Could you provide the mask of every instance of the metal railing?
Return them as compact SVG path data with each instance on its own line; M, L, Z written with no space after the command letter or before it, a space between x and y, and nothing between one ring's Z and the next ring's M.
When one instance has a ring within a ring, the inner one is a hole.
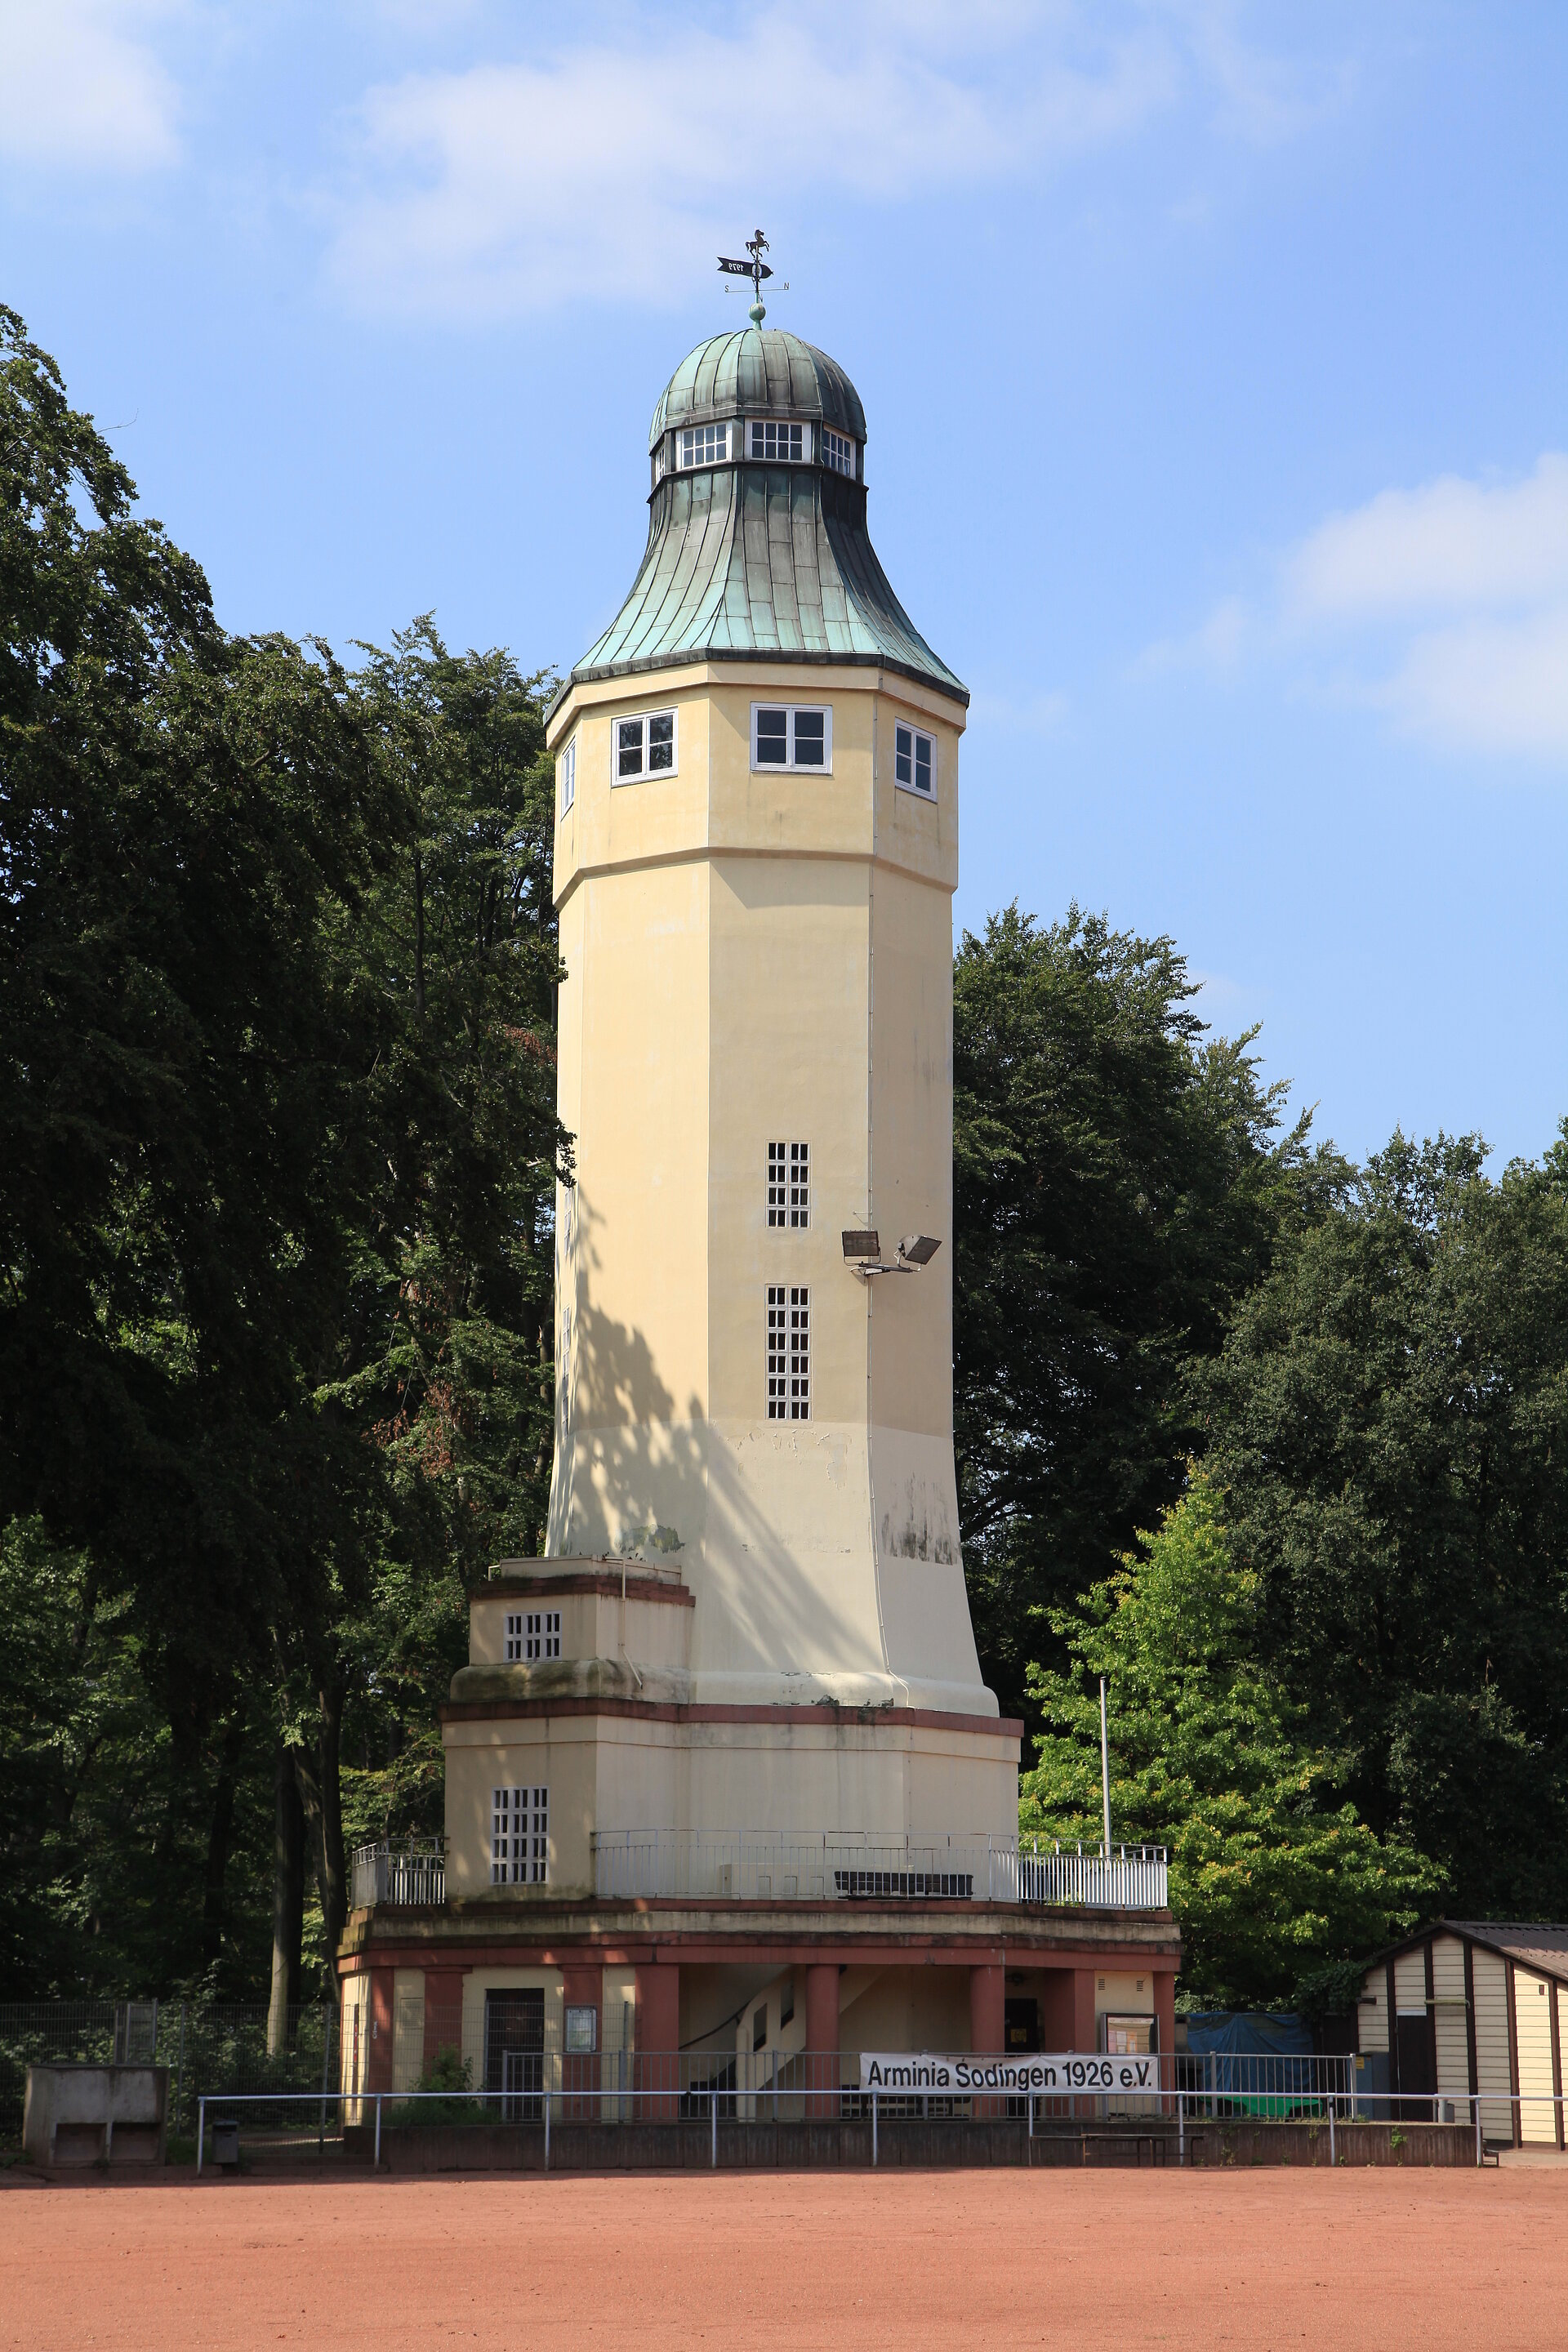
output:
M870 2125L869 2157L875 2165L882 2126L914 2122L1023 2125L1029 2138L1053 2130L1118 2129L1163 2137L1176 2161L1188 2162L1192 2133L1204 2126L1306 2125L1323 2135L1328 2162L1339 2161L1340 2134L1354 2125L1456 2124L1473 2133L1477 2163L1498 2143L1482 2136L1482 2108L1494 2105L1512 2114L1514 2141L1561 2146L1563 2099L1552 2094L1370 2094L1357 2088L1353 2059L1335 2055L1291 2057L1248 2053L1213 2060L1182 2053L1146 2060L1152 2075L1147 2090L1105 2089L1108 2060L1091 2056L1075 2064L1088 2087L1020 2092L1006 2073L1028 2061L997 2059L997 2084L953 2095L868 2088L860 2083L858 2053L710 2051L687 2053L513 2053L496 2063L503 2083L441 2089L205 2093L198 2102L198 2171L208 2158L211 2128L223 2125L232 2154L243 2137L254 2147L298 2147L306 2138L352 2140L380 2168L388 2130L499 2127L538 2134L548 2168L552 2131L585 2124L610 2135L616 2126L657 2124L702 2127L715 2167L727 2127L805 2121ZM1545 2125L1527 2134L1524 2110L1543 2108Z
M1033 1844L1021 1852L1017 1841L975 1833L918 1843L886 1832L710 1832L650 1830L595 1832L593 1841L595 1894L602 1899L664 1897L728 1900L957 1900L1145 1909L1168 1906L1167 1859L1164 1847L1122 1848L1110 1854Z
M407 1837L354 1848L352 1858L352 1906L357 1910L379 1905L415 1907L440 1907L446 1902L446 1841L444 1837Z

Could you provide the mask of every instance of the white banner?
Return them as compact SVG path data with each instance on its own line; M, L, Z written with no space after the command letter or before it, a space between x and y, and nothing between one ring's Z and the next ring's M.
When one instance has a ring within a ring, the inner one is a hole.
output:
M861 2089L900 2095L963 2095L980 2091L1062 2097L1080 2093L1158 2093L1160 2085L1157 2056L1096 2056L1073 2053L1029 2054L1012 2057L984 2053L860 2053Z

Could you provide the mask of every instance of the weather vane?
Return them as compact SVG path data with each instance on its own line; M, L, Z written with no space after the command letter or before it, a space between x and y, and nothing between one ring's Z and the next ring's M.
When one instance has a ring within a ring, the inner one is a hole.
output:
M745 250L752 257L749 261L721 257L717 261L721 274L752 278L755 299L748 312L754 324L760 326L765 315L765 308L762 299L762 281L773 276L772 268L761 257L770 248L768 241L760 227L751 240L746 241ZM787 284L779 290L788 291Z

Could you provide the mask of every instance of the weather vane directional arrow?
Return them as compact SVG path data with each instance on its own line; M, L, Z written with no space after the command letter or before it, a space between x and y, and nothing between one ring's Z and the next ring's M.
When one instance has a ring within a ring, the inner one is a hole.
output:
M751 240L746 241L746 251L751 257L750 261L719 256L718 266L720 273L751 278L753 284L754 299L750 314L755 323L760 324L766 311L762 300L762 282L773 275L773 268L763 260L762 255L771 248L763 232L759 227Z

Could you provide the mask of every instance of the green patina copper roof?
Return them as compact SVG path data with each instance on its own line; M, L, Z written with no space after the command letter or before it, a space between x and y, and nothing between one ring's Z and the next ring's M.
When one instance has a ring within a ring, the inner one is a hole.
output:
M571 673L574 680L599 679L690 660L754 657L883 667L923 681L965 704L968 691L924 642L895 596L868 537L865 487L817 464L771 464L742 458L688 472L669 471L652 491L647 544L637 576L616 618ZM649 448L678 425L764 415L830 425L864 446L865 415L854 386L835 362L786 331L752 328L702 343L678 368L654 413Z

